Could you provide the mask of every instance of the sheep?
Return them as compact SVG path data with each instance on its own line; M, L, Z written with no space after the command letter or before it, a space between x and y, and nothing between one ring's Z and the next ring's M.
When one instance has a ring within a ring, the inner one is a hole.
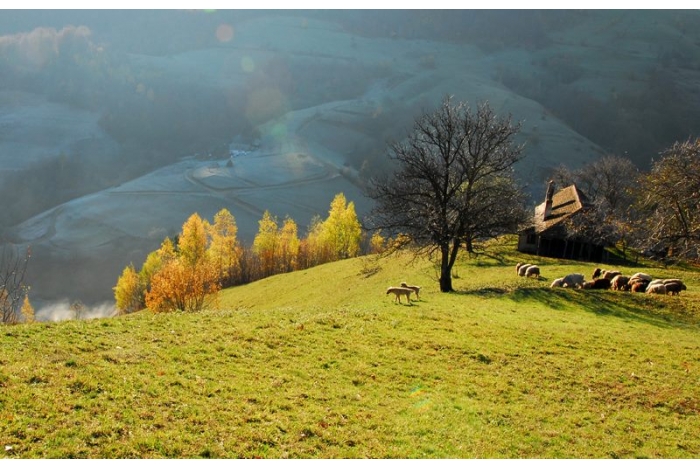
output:
M387 295L391 293L395 294L395 302L398 300L399 303L401 303L401 296L405 294L408 304L411 304L410 296L413 290L408 288L402 287L394 287L392 286L387 289L386 293Z
M516 265L515 269L516 273L516 275L520 275L519 274L520 267L525 263L519 262Z
M644 280L638 279L634 282L630 281L628 284L630 287L631 292L645 292L649 282Z
M581 288L584 283L584 278L583 274L575 273L571 273L573 274L569 274L563 278L563 287L577 287Z
M530 265L526 270L526 274L525 272L526 277L534 277L539 278L540 274L540 270L539 266L534 265Z
M420 299L419 293L421 288L420 286L409 285L405 282L401 282L401 287L410 289L415 293L417 300L421 300Z
M606 279L600 278L592 281L584 282L582 288L585 289L609 289L611 285L610 280Z
M650 283L647 288L645 292L648 294L660 294L664 295L667 293L666 286L662 283L655 283L657 284Z
M647 282L651 282L652 281L652 277L646 273L638 272L631 276L630 279L629 283L634 283L636 279L642 280Z
M518 275L521 276L525 276L526 274L527 268L528 268L533 265L531 264L523 264L519 267L518 271Z
M687 290L687 288L684 283L680 282L664 282L664 287L665 285L667 294L672 295L679 295L681 290Z
M550 287L553 288L559 287L563 287L564 283L564 278L557 278L551 283Z
M648 291L657 285L664 285L663 280L659 279L655 279L648 283L647 286L646 291Z
M616 275L620 275L621 273L620 271L610 270L605 270L598 267L594 271L593 275L592 276L593 279L604 278L610 280L612 280Z
M611 283L611 288L614 290L623 291L627 291L632 287L628 285L629 277L619 274L612 278Z

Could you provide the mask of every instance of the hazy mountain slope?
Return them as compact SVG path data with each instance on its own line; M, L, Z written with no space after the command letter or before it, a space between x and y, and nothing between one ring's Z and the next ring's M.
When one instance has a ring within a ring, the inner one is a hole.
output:
M81 157L93 165L91 173L60 178L62 194L81 196L69 201L44 199L41 213L27 213L22 222L4 229L3 237L16 245L32 245L30 269L32 295L41 300L68 298L91 302L111 299L111 289L125 264L139 264L166 236L175 234L193 211L208 218L225 206L235 215L242 240L251 242L264 209L279 217L292 216L302 232L315 214L325 216L333 196L342 191L363 216L372 203L362 198L360 183L386 167L386 141L404 137L417 115L436 106L447 93L473 104L487 99L497 112L522 122L521 137L526 144L526 157L517 170L537 201L550 170L560 164L577 167L615 148L630 149L628 156L643 165L659 150L658 121L665 118L681 137L699 118L688 111L697 96L700 39L687 20L669 12L610 12L583 13L555 28L553 20L531 26L510 22L510 34L495 24L491 43L483 24L471 22L461 41L428 40L428 32L386 24L351 24L296 12L251 15L233 21L231 13L197 18L198 35L208 30L207 38L187 43L196 33L176 29L168 52L153 56L165 42L145 44L143 53L120 42L118 26L102 34L98 22L91 23L92 36L79 29L73 54L80 61L61 65L67 54L52 58L55 69L40 68L33 79L55 99L76 102L72 106L24 91L16 95L27 100L0 102L0 116L4 131L0 147L0 161L5 171L32 157L57 162L64 147L69 154L87 140L94 144ZM56 33L55 46L60 53L64 50L68 33ZM0 46L26 45L19 36L7 36ZM64 70L75 71L62 80L49 80ZM34 184L32 197L41 198L42 185ZM91 99L81 98L81 85L90 93ZM228 167L229 149L249 152L235 153ZM39 102L43 119L32 112Z

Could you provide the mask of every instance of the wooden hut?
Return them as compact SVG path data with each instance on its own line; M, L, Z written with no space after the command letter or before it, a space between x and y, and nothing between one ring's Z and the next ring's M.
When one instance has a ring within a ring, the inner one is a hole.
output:
M581 236L572 237L566 227L566 223L576 223L578 215L590 207L588 200L574 184L555 192L554 184L550 181L548 185L545 200L542 204L536 206L531 224L519 233L518 246L518 251L542 256L569 259L573 259L600 262L605 260L605 253L604 246L592 242Z

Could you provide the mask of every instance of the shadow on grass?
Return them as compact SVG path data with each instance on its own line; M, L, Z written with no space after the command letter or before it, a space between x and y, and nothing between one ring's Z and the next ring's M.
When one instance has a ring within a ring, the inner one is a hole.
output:
M508 288L488 287L473 290L457 291L455 295L496 297L507 296L517 302L537 302L555 310L569 310L577 308L602 316L614 316L625 320L642 322L662 328L677 328L679 324L689 326L700 326L700 318L689 312L681 298L675 297L643 294L604 290L587 290L543 287L522 287Z

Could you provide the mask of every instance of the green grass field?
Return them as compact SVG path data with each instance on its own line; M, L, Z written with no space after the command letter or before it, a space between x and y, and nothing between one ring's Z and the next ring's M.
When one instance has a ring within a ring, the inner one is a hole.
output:
M216 307L198 314L155 314L144 312L115 318L0 327L0 454L13 458L613 458L696 458L700 453L700 270L666 269L650 264L619 268L626 273L643 271L659 278L681 277L689 287L679 297L548 288L552 279L577 271L589 278L596 265L524 256L507 243L492 247L495 256L463 257L455 268L454 293L440 294L432 263L405 255L383 259L357 258L275 277L221 292ZM385 290L404 281L423 286L421 300L399 306ZM539 263L542 280L517 277L513 266L519 260Z

